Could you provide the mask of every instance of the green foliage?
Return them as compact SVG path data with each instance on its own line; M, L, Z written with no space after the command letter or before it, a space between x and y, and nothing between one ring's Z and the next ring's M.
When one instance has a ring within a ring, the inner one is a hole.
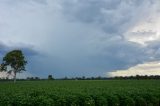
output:
M27 63L27 61L26 61L24 56L21 50L14 50L6 54L3 58L3 63L1 65L1 69L0 70L3 71L8 71L8 74L11 74L13 72L14 73L13 78L14 76L14 84L16 81L16 73L20 72L24 70L25 72L25 66ZM11 68L11 70L6 69L8 68L9 65Z
M48 80L53 80L54 78L53 79L52 75L48 75Z
M46 81L18 81L15 85L10 82L0 82L0 106L159 106L160 100L160 80L127 80L129 81L125 80L117 81L119 80L101 81L89 81L83 80L85 81L65 81L50 80Z
M27 62L25 59L25 58L21 50L14 50L6 54L3 58L2 68L3 70L1 71L7 71L6 68L7 70L7 66L11 66L11 68L12 68L17 72L21 72L19 71L25 70L25 66Z

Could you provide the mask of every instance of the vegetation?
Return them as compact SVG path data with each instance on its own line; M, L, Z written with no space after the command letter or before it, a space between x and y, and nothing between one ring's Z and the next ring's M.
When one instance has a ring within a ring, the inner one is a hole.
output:
M160 104L160 80L82 80L48 80L44 80L42 81L19 81L18 80L16 84L13 84L9 81L5 82L1 81L0 84L0 105L3 106L159 106Z
M8 53L4 56L2 65L1 66L1 71L6 71L9 73L7 74L12 74L13 72L14 82L16 82L16 73L20 72L24 70L25 72L25 66L27 62L25 59L25 58L21 50L14 50Z
M52 75L48 75L48 80L53 80L54 78L53 79Z
M153 75L149 76L145 75L146 76L135 75L137 76L126 76L112 77L100 77L102 76L94 77L84 77L86 76L78 77L69 78L67 77L59 79L61 80L149 80L154 79L159 80L160 79L160 75Z

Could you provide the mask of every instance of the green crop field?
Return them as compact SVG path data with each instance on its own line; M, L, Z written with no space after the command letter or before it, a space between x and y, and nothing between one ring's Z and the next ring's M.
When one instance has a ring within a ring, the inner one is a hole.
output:
M86 80L80 81L76 81L57 80L53 81L19 81L15 84L12 82L0 82L0 106L160 106L160 80L104 80L106 81L100 80L96 80L84 81Z

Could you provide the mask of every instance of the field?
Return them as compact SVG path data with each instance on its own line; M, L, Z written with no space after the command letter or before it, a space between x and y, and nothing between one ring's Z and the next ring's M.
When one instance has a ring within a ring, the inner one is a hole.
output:
M0 106L160 106L160 80L108 80L104 81L100 80L94 80L96 81L91 80L77 81L56 80L54 81L17 81L16 85L12 83L14 82L0 82Z

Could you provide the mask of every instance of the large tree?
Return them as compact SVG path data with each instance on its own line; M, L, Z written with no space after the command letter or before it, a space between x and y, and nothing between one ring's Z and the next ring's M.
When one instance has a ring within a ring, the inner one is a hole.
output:
M9 74L13 73L14 84L16 81L16 74L20 72L25 71L25 66L27 63L27 62L21 50L14 50L9 52L3 57L3 61L1 65L1 71L7 71L8 75Z

